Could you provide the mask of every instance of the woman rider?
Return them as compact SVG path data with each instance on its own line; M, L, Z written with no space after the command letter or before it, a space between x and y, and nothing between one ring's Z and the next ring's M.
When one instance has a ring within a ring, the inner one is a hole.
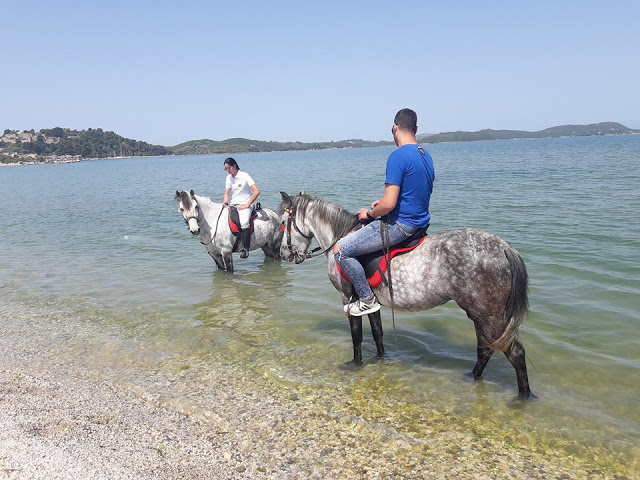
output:
M238 211L241 225L240 235L243 246L240 252L240 258L247 258L249 254L251 237L250 220L252 209L251 207L261 192L249 174L240 170L239 166L233 157L227 157L224 162L224 168L228 174L226 178L223 203L229 206L229 197L231 193L231 205L236 207Z

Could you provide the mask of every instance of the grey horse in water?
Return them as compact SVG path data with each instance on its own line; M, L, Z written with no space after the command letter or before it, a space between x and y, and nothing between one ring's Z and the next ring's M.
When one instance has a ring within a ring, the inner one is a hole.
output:
M472 228L462 228L427 236L419 246L410 252L391 258L391 288L383 282L373 290L380 304L402 311L416 311L427 310L453 300L463 309L474 324L477 338L477 361L470 375L479 380L494 350L502 351L515 369L520 397L533 397L528 380L524 348L518 338L518 328L528 315L528 276L522 257L509 243L497 236ZM285 230L280 253L285 260L300 263L314 254L307 253L313 236L328 259L328 275L333 286L341 293L343 304L347 304L354 293L351 285L339 272L331 251L334 244L345 235L360 227L357 216L336 205L317 197L302 193L293 197L281 191L282 201L278 212ZM353 364L362 364L362 317L349 316L354 352ZM379 356L384 355L380 311L368 315Z
M208 197L196 195L193 189L189 192L183 191L176 191L175 198L179 205L179 210L192 235L200 237L201 242L220 270L234 271L232 254L236 240L229 226L229 208L221 203L214 203ZM278 215L274 211L267 208L256 209L257 216L254 221L254 229L252 233L250 250L261 248L266 256L279 260L282 235L281 226Z

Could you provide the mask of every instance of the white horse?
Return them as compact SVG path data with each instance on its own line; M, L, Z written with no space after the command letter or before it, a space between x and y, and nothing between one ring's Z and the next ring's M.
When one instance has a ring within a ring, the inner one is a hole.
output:
M193 189L189 192L183 191L176 191L175 198L179 204L179 210L192 235L199 236L201 241L219 269L233 272L233 264L232 253L236 244L237 237L233 235L229 226L229 208L222 204L212 202L208 197L196 195ZM266 256L278 260L280 259L280 247L283 234L279 217L275 212L267 208L261 208L254 212L258 215L254 220L254 229L252 233L250 250L261 248Z

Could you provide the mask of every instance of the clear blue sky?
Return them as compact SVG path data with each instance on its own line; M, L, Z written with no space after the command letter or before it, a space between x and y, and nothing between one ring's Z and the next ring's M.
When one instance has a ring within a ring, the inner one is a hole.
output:
M396 110L412 107L419 115L419 134L456 130L503 129L538 130L557 125L615 121L640 129L640 4L637 0L591 1L331 1L160 1L2 1L0 5L2 59L0 69L0 130L63 127L78 129L103 128L131 138L165 146L200 138L219 140L235 137L282 141L325 141L347 139L390 140L390 126Z

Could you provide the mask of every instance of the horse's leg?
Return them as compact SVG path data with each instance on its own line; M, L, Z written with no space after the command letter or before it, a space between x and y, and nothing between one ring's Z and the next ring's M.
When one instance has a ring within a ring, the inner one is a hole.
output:
M381 318L381 313L382 312L378 311L373 313L368 314L369 321L371 326L372 333L377 349L377 356L380 358L384 357L385 352L383 342L383 332Z
M277 256L267 242L266 244L261 247L262 251L263 251L264 255L270 258L277 259Z
M223 259L225 266L226 271L231 272L235 271L234 270L233 264L232 253L230 252L226 252L222 254L223 258Z
M264 245L262 249L265 255L276 260L281 260L280 253L280 249L281 243L277 237L271 236ZM279 233L279 227L278 230Z
M536 396L531 391L529 385L526 365L525 352L524 348L519 340L515 339L509 349L505 352L505 355L514 368L516 372L519 394L520 397L528 398Z
M220 270L224 270L225 268L223 260L223 258L220 254L216 254L210 253L210 255L216 264L217 268Z
M478 325L478 321L474 321L475 331L476 329L477 345L477 362L472 371L473 378L478 379L481 377L484 370L494 351L490 348L486 346L486 341L482 332Z
M354 356L352 362L354 364L359 365L363 363L362 358L362 352L361 347L363 338L362 327L362 316L348 316L349 320L351 332L353 347Z

